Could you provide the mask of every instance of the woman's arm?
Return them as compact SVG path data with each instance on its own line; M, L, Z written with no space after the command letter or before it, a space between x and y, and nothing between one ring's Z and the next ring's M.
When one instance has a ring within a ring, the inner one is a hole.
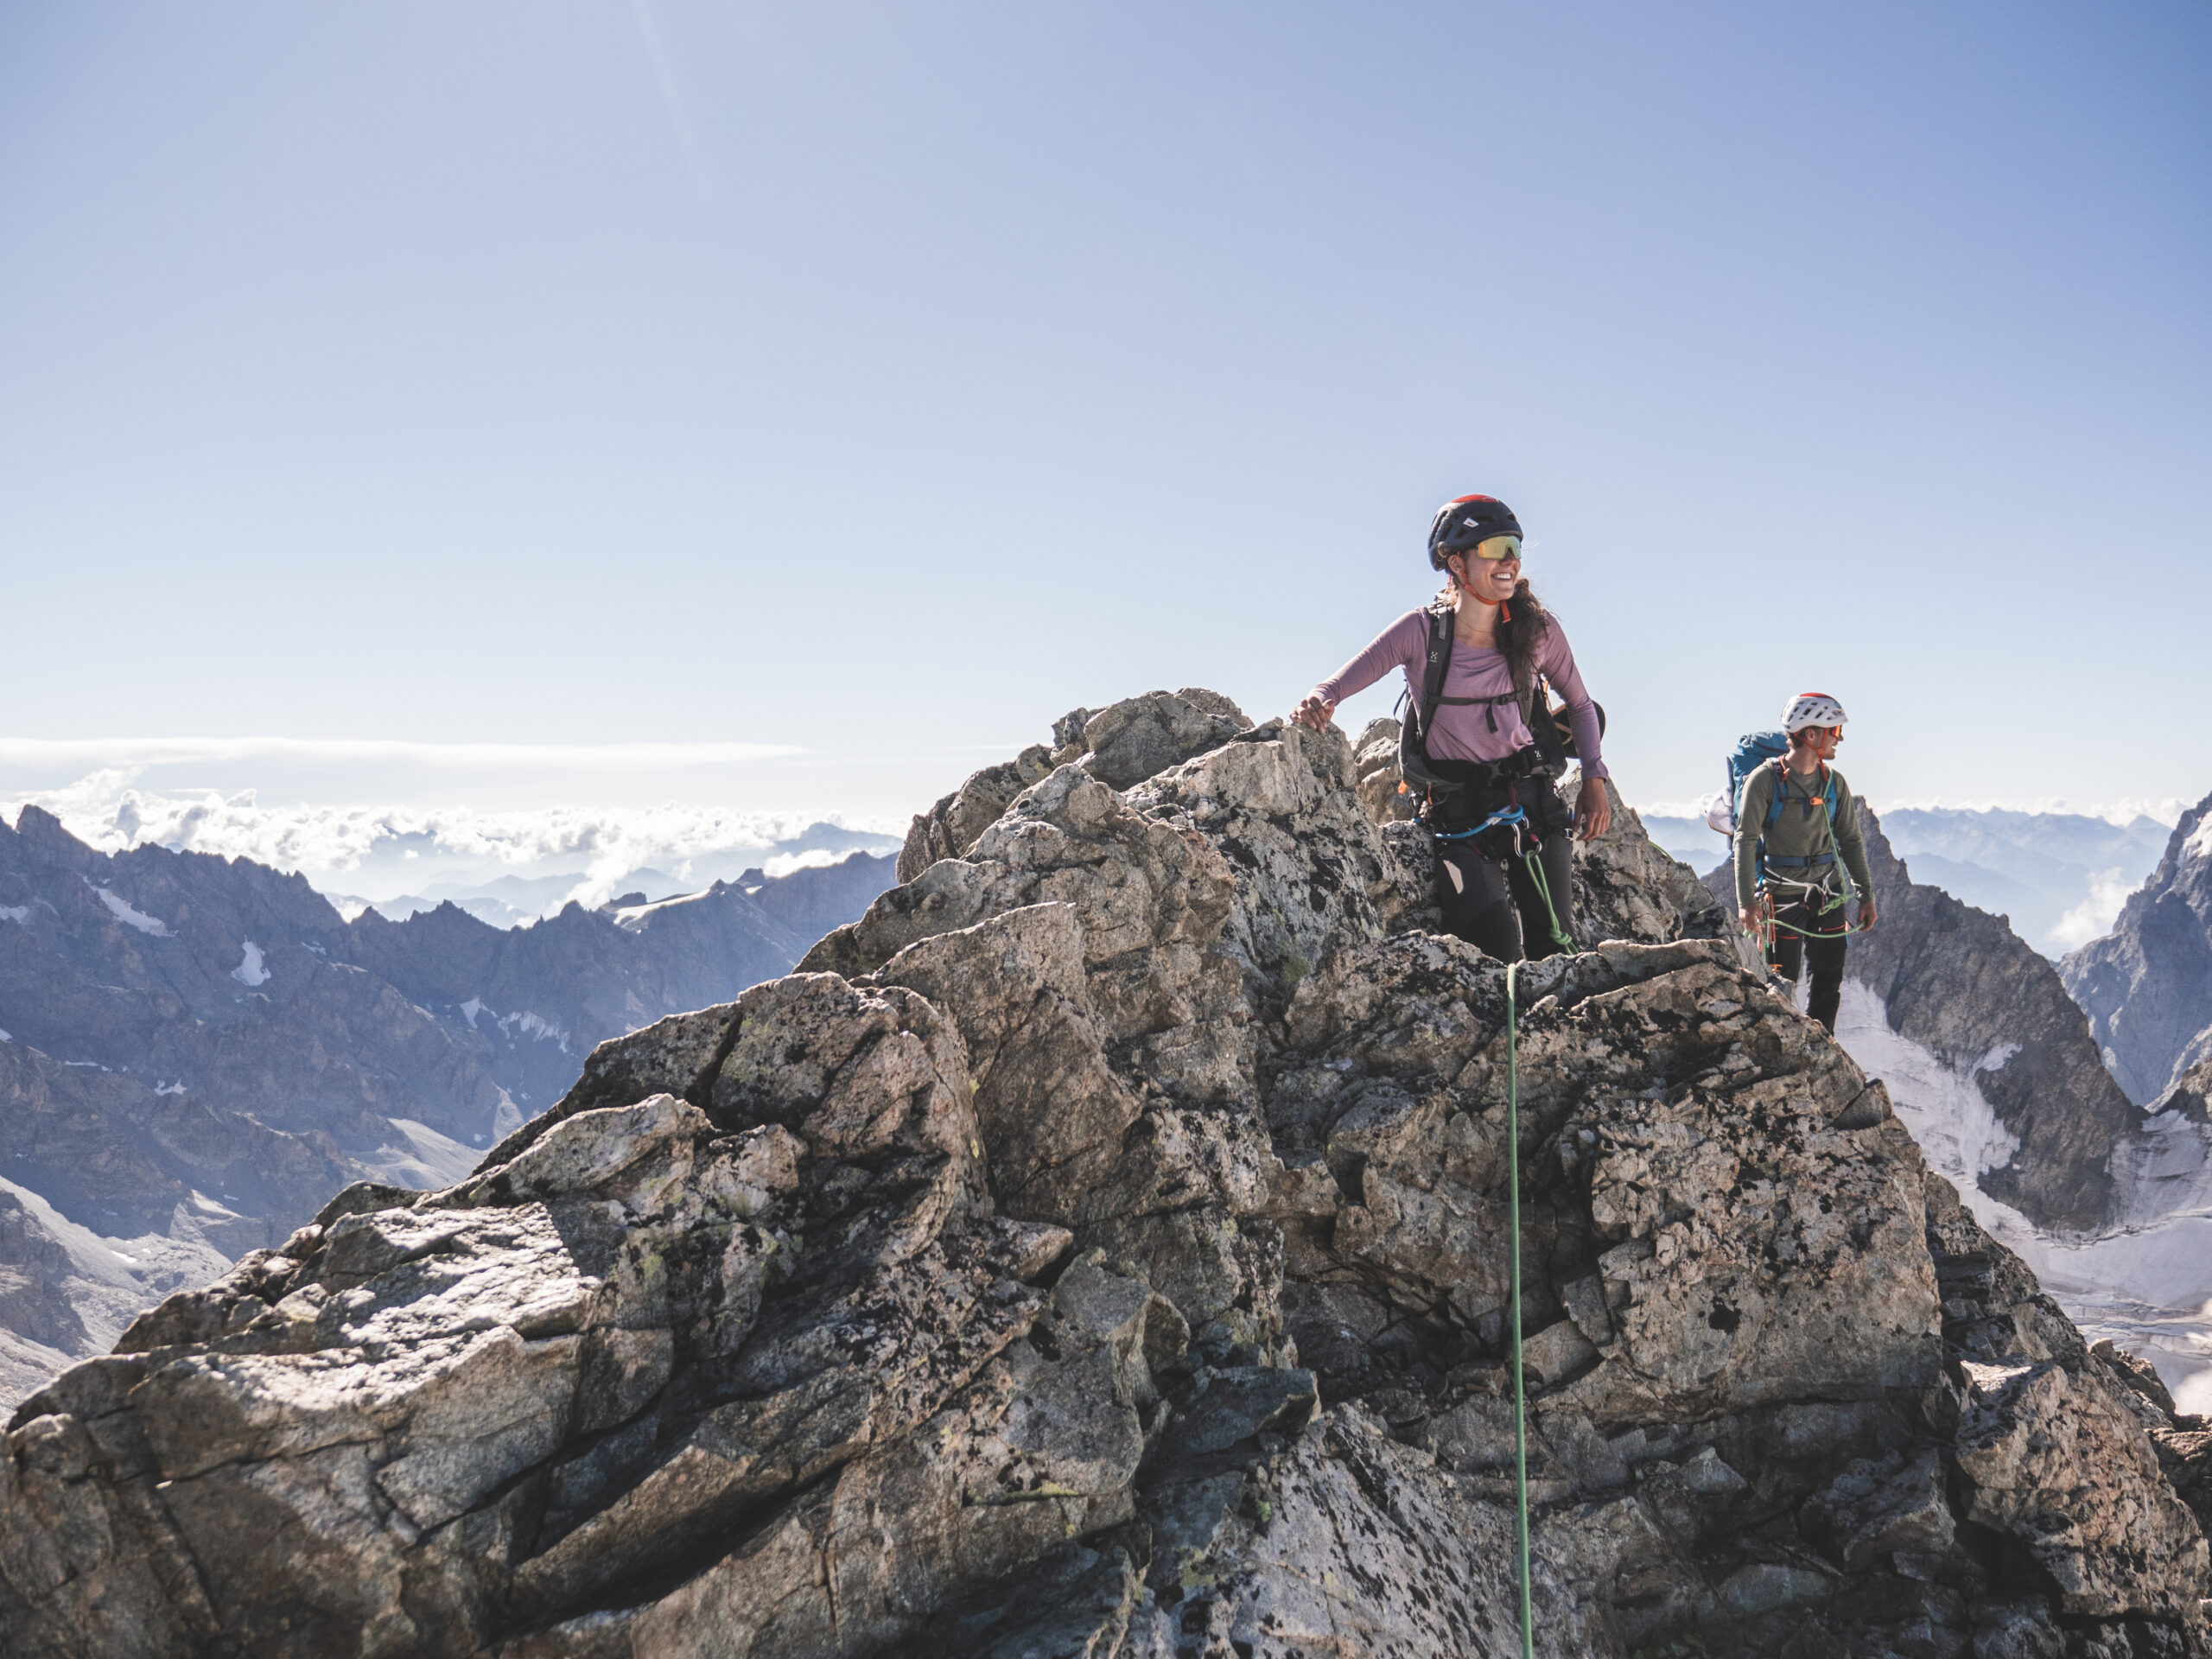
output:
M1560 692L1565 704L1585 779L1603 779L1611 776L1601 755L1602 735L1596 708L1585 686L1561 626L1555 616L1550 618L1538 663L1548 682Z
M1611 827L1611 802L1606 782L1609 777L1601 753L1602 732L1596 708L1582 682L1563 630L1555 615L1548 618L1545 636L1538 653L1539 664L1549 683L1559 690L1564 700L1581 769L1581 781L1575 804L1580 839L1587 842L1605 835Z
M1401 617L1331 677L1322 682L1300 703L1292 718L1317 730L1325 728L1338 703L1376 683L1390 670L1426 659L1428 633L1426 611L1416 610Z

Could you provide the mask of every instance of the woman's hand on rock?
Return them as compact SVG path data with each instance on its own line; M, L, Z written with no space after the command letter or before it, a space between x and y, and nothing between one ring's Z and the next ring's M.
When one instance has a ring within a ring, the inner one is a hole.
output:
M1577 815L1580 826L1579 838L1586 842L1603 836L1610 827L1611 811L1609 795L1603 779L1586 777L1582 780L1577 797Z
M1292 717L1294 722L1306 726L1318 732L1325 730L1331 721L1335 704L1315 692L1308 695L1297 707Z

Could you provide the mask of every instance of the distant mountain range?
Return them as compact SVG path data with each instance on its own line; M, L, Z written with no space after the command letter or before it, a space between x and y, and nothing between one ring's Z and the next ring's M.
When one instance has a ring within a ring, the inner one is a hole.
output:
M277 1243L349 1180L441 1186L469 1168L485 1147L566 1091L594 1045L671 1014L709 1005L788 970L821 934L856 917L893 879L893 859L863 853L772 880L757 869L680 897L636 891L594 911L574 904L524 928L495 927L449 902L394 922L372 908L350 922L303 879L248 861L143 846L111 855L87 847L41 808L26 806L12 830L0 819L0 1395L114 1339L119 1321L176 1283L196 1282L245 1249Z
M2094 816L1987 809L1892 807L1881 815L1894 854L1910 861L1916 880L1940 887L1961 902L2008 919L2014 931L2044 955L2056 958L2108 931L2126 897L2154 870L2169 839L2168 826L2144 815L2120 826ZM1642 818L1656 842L1703 873L1728 855L1726 842L1700 818L1645 812Z
M660 898L698 891L721 879L745 886L762 880L765 868L780 875L807 865L836 862L855 851L896 854L901 846L900 837L818 822L769 846L691 852L684 859L680 876L651 866L635 868L613 884L598 887L601 893L644 893ZM350 919L372 906L388 920L398 921L449 902L498 928L518 926L556 915L589 880L585 870L570 869L529 876L508 874L471 880L446 880L426 885L418 891L378 899L325 890L333 905Z

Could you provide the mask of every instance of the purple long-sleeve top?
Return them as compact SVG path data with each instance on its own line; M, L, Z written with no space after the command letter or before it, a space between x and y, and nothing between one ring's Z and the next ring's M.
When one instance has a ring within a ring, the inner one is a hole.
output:
M1501 760L1534 741L1516 702L1484 706L1439 704L1427 747L1432 759L1487 762ZM1393 668L1402 669L1413 697L1419 697L1428 645L1427 612L1414 610L1400 618L1337 673L1315 688L1316 694L1333 705L1373 684ZM1602 759L1599 719L1558 618L1551 614L1534 660L1538 670L1563 699L1585 777L1603 779L1610 776ZM1442 696L1479 698L1510 695L1513 690L1510 668L1503 652L1454 643ZM1486 715L1495 711L1497 730L1491 731Z

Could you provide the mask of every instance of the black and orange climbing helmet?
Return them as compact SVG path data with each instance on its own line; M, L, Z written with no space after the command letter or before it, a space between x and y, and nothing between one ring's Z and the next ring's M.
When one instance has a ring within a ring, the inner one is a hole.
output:
M1484 541L1503 535L1521 538L1523 531L1511 510L1496 498L1474 493L1452 499L1437 510L1428 537L1429 556L1433 568L1443 570L1451 554L1469 552Z

